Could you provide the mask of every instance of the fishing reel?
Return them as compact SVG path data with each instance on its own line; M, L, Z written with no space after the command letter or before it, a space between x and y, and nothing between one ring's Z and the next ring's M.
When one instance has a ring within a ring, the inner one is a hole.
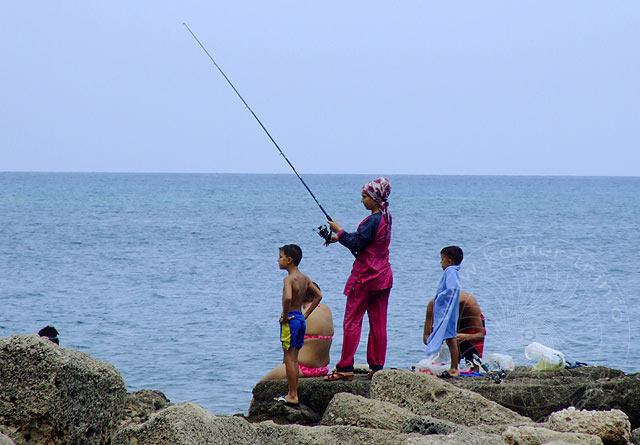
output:
M331 236L332 232L331 231L327 225L321 225L314 229L314 230L320 237L324 239L327 244L331 243Z

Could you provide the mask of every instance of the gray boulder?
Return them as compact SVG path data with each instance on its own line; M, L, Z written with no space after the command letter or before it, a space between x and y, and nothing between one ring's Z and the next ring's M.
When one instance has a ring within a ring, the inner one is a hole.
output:
M573 407L551 414L549 418L546 426L556 431L585 433L595 435L600 437L605 445L625 445L630 441L631 435L630 424L627 415L620 410L600 411L577 410Z
M365 375L356 374L353 380L349 382L342 381L328 382L321 378L309 378L299 379L298 384L298 390L300 403L306 407L312 412L317 414L319 421L329 403L335 394L346 392L363 396L368 397L370 384ZM288 393L288 387L287 380L279 380L260 382L253 388L254 403L249 412L249 420L257 422L267 420L264 416L264 409L260 406L264 404L271 405L274 398Z
M251 415L246 419L253 423L269 420L279 424L288 424L292 423L304 425L311 425L316 424L320 421L321 417L310 408L301 402L298 407L290 407L281 402L272 400L271 401L258 404L253 406L250 412Z
M110 364L96 360L85 353L58 346L48 340L35 335L17 335L10 338L0 339L0 431L11 437L16 444L88 443L95 444L108 444L123 415L126 386L119 371Z
M326 425L345 425L398 431L406 433L435 434L446 434L454 432L457 428L454 424L427 416L419 416L407 409L399 407L391 403L373 399L369 399L348 393L339 393L334 396L324 413L321 424Z
M142 424L133 424L123 429L119 430L113 441L113 445L155 445L164 444L181 445L208 444L231 445L253 445L258 443L256 433L251 424L239 417L215 416L203 408L191 402L184 402L164 409L150 415L148 420Z
M417 434L405 434L394 431L350 426L322 426L306 427L298 425L280 425L267 421L255 425L259 444L264 445L369 445L374 444L397 445L458 445L462 444L469 445L505 445L500 435L485 434L477 433L473 434L463 431L448 435L432 435L428 436Z
M0 434L0 445L15 445L15 443L7 436L1 433Z
M640 427L640 374L625 375L624 372L604 367L587 367L549 371L533 371L528 367L517 367L514 371L509 372L504 382L498 386L487 379L477 378L464 378L450 383L459 387L471 390L480 394L484 397L538 422L543 421L552 413L571 406L591 410L600 410L619 409L626 413L631 423L632 428Z
M489 425L526 424L532 421L485 398L474 392L453 386L442 379L416 372L396 370L385 370L374 374L370 390L370 398L386 401L408 409L419 415L431 416L458 424L469 426L482 424Z
M632 431L630 441L635 445L640 445L640 428L636 428L636 429Z
M511 426L506 429L502 436L505 442L510 445L539 445L557 442L570 444L593 445L603 445L602 440L597 436L581 433L559 432L540 427L528 426L518 426L520 427Z
M126 394L124 414L120 428L124 428L132 424L138 424L146 422L151 414L173 405L162 392L155 390L141 390Z

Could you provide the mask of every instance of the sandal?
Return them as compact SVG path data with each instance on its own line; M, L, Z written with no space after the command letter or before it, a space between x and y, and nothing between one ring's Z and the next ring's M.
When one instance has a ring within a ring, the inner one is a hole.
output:
M334 372L324 377L325 382L326 381L350 381L353 379L354 373L352 372L344 372L334 371Z
M449 374L449 372L446 370L436 376L443 379L453 379L457 380L460 378L457 376L455 376L451 374Z
M372 379L375 373L379 371L380 370L370 370L367 375L367 379L369 380L373 380Z
M276 398L274 398L274 401L282 403L286 406L294 408L298 408L300 404L287 401L285 397L286 396L280 396Z

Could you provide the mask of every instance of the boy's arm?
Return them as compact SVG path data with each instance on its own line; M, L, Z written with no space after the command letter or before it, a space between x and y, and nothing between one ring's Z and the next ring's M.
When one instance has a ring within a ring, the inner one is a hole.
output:
M288 313L290 309L290 305L292 298L293 293L292 286L292 281L288 275L284 280L282 302L282 313L279 320L280 324L284 324L289 320Z
M426 311L426 315L425 319L423 335L423 341L426 346L427 341L433 329L433 307L434 301L432 298L428 304Z
M307 319L311 313L315 310L322 298L323 298L321 293L317 286L310 281L308 288L308 292L312 293L315 296L312 302L306 309L304 314L304 318Z

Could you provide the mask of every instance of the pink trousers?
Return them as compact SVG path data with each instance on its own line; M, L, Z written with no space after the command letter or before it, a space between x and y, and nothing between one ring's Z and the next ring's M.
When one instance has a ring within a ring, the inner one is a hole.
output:
M354 357L360 340L362 323L366 311L368 315L370 328L367 346L367 361L371 369L382 369L385 363L387 343L387 311L390 289L368 291L355 286L347 299L343 324L343 341L341 358L336 367L338 371L353 371Z

